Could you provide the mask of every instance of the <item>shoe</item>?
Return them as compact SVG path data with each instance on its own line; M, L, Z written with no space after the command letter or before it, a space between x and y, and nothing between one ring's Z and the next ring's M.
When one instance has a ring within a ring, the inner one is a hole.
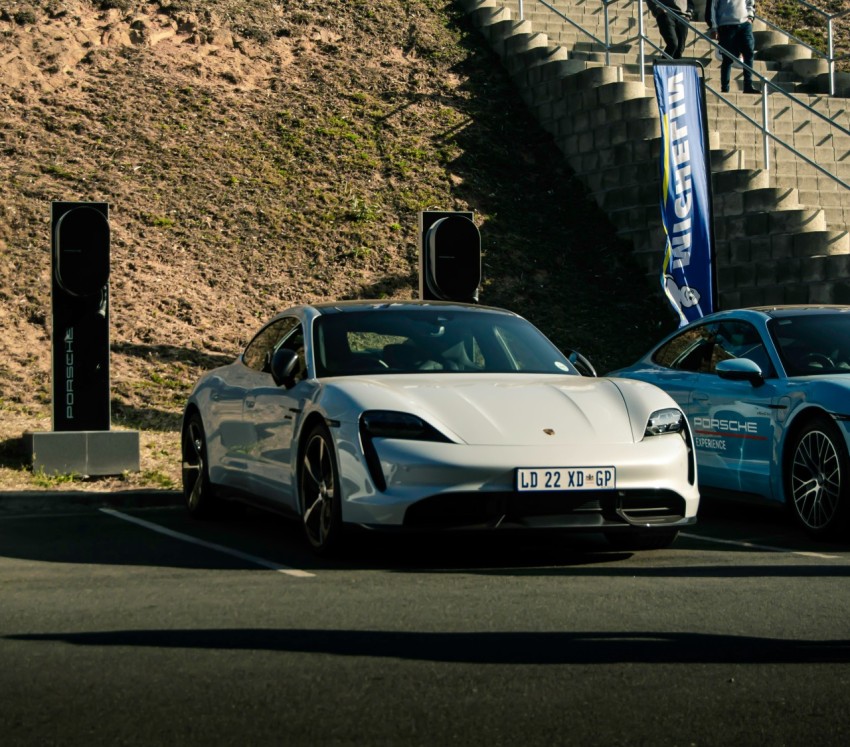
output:
M748 94L757 94L761 93L760 90L752 86L745 86L743 90L743 93Z
M729 93L729 88L728 86L726 87L721 87L721 92L724 93Z

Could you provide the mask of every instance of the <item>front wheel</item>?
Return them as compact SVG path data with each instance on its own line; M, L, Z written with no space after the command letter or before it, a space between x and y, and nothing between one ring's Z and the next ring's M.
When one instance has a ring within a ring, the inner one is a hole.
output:
M189 417L182 436L182 480L184 501L189 514L196 518L208 518L214 515L220 507L220 502L215 494L209 477L206 440L203 424L199 415L195 413Z
M785 490L789 506L797 522L810 534L817 537L833 536L844 531L848 523L848 499L846 495L850 478L850 471L846 446L836 426L828 418L820 417L809 422L797 436L785 466Z
M306 440L301 459L299 474L299 492L302 521L305 534L314 551L321 555L329 554L339 547L343 531L341 515L341 503L338 471L331 436L326 426L318 423L310 432Z

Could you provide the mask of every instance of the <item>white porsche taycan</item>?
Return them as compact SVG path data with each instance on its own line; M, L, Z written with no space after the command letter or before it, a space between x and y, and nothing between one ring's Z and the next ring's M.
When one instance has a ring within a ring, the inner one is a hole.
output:
M215 514L226 500L243 501L299 518L311 545L318 553L333 549L350 526L390 530L557 529L602 532L615 544L662 548L673 541L681 527L694 523L699 500L691 435L686 418L672 398L657 387L639 381L586 376L534 326L513 312L481 306L423 301L360 301L297 306L279 314L262 328L233 363L207 372L194 387L185 408L182 437L184 495L189 512L196 516Z

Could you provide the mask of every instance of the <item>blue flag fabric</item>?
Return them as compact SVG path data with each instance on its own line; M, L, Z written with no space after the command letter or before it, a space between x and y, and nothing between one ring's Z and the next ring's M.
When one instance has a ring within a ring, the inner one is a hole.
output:
M661 181L661 210L665 236L665 248L661 279L664 292L679 317L681 326L714 311L715 292L711 192L705 126L705 108L699 68L695 65L657 61L654 66L654 79L661 122L662 139L660 157Z

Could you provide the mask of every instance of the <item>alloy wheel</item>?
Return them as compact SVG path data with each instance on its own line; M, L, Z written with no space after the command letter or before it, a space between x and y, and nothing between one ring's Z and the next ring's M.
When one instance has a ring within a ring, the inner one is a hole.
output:
M790 481L791 496L795 514L804 527L814 532L822 532L828 529L834 521L840 507L842 474L840 454L828 433L814 427L803 433L798 441L791 466Z

